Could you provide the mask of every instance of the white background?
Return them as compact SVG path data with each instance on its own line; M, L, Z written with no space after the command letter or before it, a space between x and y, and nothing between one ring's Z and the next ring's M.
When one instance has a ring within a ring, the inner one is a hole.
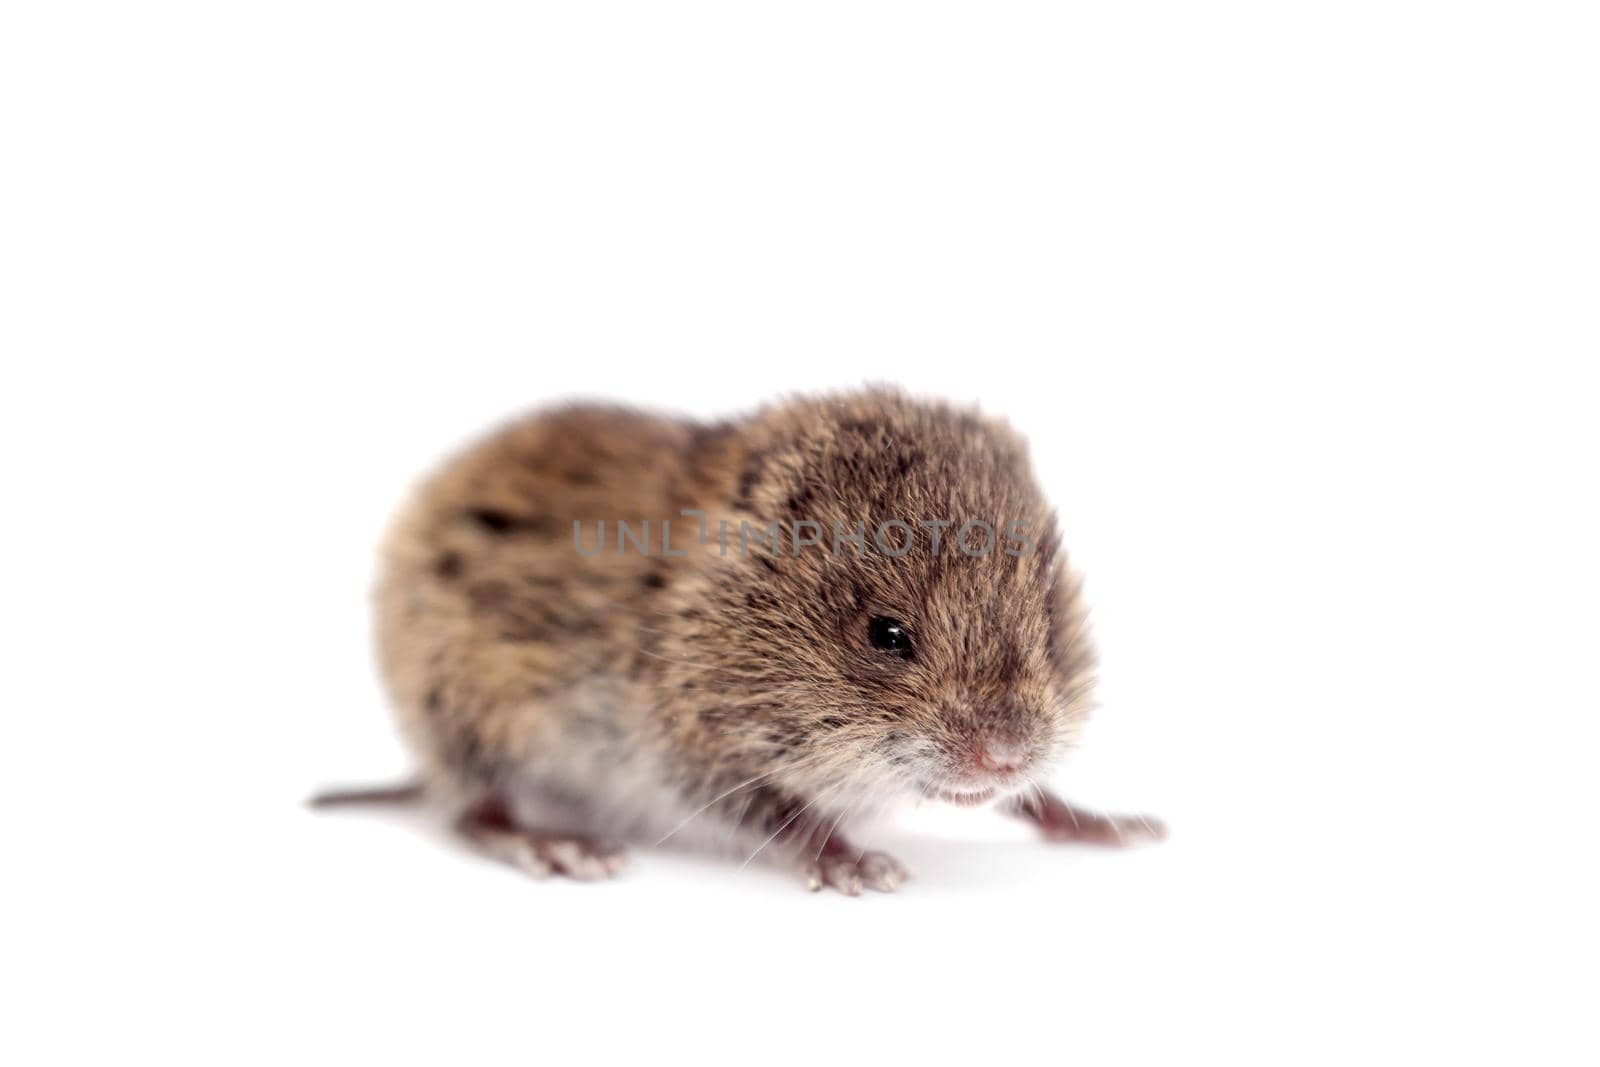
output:
M0 16L0 321L4 498L4 1059L13 1063L1020 1062L1127 1063L1590 1062L1596 1057L1597 432L1597 28L1591 5L1543 3L444 3L90 4L9 2ZM919 875L898 897L807 895L782 873L644 851L615 885L536 884L457 849L424 821L381 815L311 816L299 803L318 784L398 778L407 769L370 668L365 601L376 538L410 480L451 447L514 410L576 394L726 416L787 390L852 385L868 378L982 404L1026 431L1090 589L1104 660L1103 707L1060 784L1081 802L1164 815L1173 839L1128 855L1046 847L990 812L919 811L873 835Z

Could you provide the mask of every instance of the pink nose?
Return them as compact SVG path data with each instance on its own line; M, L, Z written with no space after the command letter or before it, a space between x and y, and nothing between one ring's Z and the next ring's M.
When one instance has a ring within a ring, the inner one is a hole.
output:
M1025 764L1027 756L1024 746L1016 743L996 740L990 740L981 744L974 760L981 769L989 772L1002 774L1014 772Z

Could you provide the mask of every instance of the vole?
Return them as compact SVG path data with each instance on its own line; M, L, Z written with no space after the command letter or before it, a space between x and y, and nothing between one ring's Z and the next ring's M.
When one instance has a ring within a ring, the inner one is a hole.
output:
M811 888L894 890L908 873L893 857L850 844L844 831L858 816L913 797L976 805L990 800L1038 825L1048 839L1120 844L1163 835L1153 819L1104 815L1066 805L1039 782L1076 737L1090 707L1095 661L1080 591L1020 437L1001 420L878 386L844 394L786 399L737 420L708 424L599 405L571 405L514 421L448 462L416 491L387 538L376 595L378 660L404 733L422 764L421 794L451 811L457 829L486 852L537 875L608 878L621 868L620 841L684 840L793 863Z

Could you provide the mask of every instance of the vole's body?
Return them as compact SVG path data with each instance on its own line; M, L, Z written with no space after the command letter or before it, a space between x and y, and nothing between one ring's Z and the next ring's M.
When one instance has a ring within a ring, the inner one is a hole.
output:
M406 734L421 758L430 791L462 812L462 828L491 850L535 870L594 876L615 870L614 853L593 837L654 840L666 835L770 850L810 866L813 885L892 888L905 873L889 858L845 845L841 824L854 813L912 794L971 800L1024 785L1070 742L1086 710L1092 660L1076 588L1058 552L1050 512L1034 485L1020 440L1000 423L884 390L775 405L741 421L710 426L596 406L567 407L512 424L449 463L423 486L389 537L377 598L380 662ZM1078 813L1036 792L1015 806L1055 835L1120 841L1135 823ZM887 654L873 645L888 622L913 646ZM975 520L995 531L985 553L980 529L958 547L958 527ZM906 525L887 532L886 553L873 536L890 519ZM752 536L775 522L782 533L768 545ZM622 523L636 536L618 549Z

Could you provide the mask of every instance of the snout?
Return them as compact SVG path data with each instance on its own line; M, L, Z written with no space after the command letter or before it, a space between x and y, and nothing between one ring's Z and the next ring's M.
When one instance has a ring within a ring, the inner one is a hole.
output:
M986 739L979 742L974 748L972 762L976 771L1003 778L1015 775L1030 761L1028 747L1019 742L993 739Z
M938 791L942 799L961 805L975 805L991 799L1000 792L1020 784L1026 771L1034 761L1034 751L1027 742L1000 736L978 736L955 755Z

